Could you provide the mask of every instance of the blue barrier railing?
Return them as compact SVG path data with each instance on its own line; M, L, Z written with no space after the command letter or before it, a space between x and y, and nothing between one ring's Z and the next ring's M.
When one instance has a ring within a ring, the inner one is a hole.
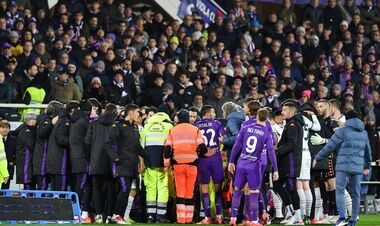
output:
M75 192L66 192L44 191L22 190L0 190L0 223L17 224L17 223L36 224L47 224L51 223L58 224L81 224L81 213L78 196ZM63 220L56 217L67 213L73 219L65 219ZM49 203L48 199L57 201L58 200L64 202L55 202L53 201ZM44 204L39 204L37 200L44 201ZM31 220L24 216L33 216ZM12 203L8 203L11 199ZM12 217L14 216L21 216L19 217ZM64 208L61 207L65 204ZM31 200L24 200L29 199Z

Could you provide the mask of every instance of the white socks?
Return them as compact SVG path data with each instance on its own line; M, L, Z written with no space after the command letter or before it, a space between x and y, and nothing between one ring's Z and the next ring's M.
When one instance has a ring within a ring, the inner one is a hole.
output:
M130 195L129 194L128 202L125 212L124 217L125 219L129 219L129 217L132 207L134 201L134 197Z
M88 217L88 212L86 211L82 211L81 218L83 219Z
M298 219L298 221L302 220L301 214L301 210L296 210L295 213L295 215L294 215L297 221Z
M345 191L345 195L344 200L345 198L345 204L347 215L347 216L351 216L352 212L352 200L350 195L346 189Z
M315 218L319 220L322 214L323 214L322 207L323 202L321 198L321 194L320 189L319 187L314 189L315 193L316 200L315 201Z
M310 189L306 190L304 190L306 201L306 216L309 217L310 217L311 209L312 207L313 197Z
M289 216L293 216L295 211L294 210L292 205L291 204L287 206L286 205L286 210L287 210L285 218L287 218Z
M283 217L282 206L282 201L280 197L272 190L271 190L273 201L274 206L275 210L275 214L276 218L283 218L284 216Z
M306 214L306 199L305 194L303 189L301 188L302 189L297 189L297 191L300 201L300 216L305 216Z

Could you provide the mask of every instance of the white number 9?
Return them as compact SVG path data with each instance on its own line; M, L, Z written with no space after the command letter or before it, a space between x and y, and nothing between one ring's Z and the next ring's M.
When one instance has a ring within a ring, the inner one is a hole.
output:
M253 153L255 151L257 143L257 137L255 136L251 136L247 139L246 144L246 152L249 153Z

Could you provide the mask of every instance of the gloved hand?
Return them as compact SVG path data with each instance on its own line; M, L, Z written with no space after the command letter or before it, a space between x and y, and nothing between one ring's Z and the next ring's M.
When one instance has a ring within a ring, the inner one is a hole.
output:
M324 144L326 143L326 139L321 137L319 134L315 134L317 135L312 135L310 138L310 140L313 146L314 145L319 145Z

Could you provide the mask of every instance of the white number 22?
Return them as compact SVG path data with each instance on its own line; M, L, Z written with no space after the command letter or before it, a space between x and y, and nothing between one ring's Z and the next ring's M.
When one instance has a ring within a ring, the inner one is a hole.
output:
M249 153L253 153L255 151L257 143L257 137L255 136L252 136L248 137L248 138L246 142L246 151Z
M217 144L214 142L215 134L216 134L214 130L212 129L207 129L209 130L204 131L206 130L201 130L202 134L202 137L204 141L206 146L209 144L209 146L214 146ZM208 141L206 135L205 137L205 133L210 134L211 134L210 137L210 141Z

